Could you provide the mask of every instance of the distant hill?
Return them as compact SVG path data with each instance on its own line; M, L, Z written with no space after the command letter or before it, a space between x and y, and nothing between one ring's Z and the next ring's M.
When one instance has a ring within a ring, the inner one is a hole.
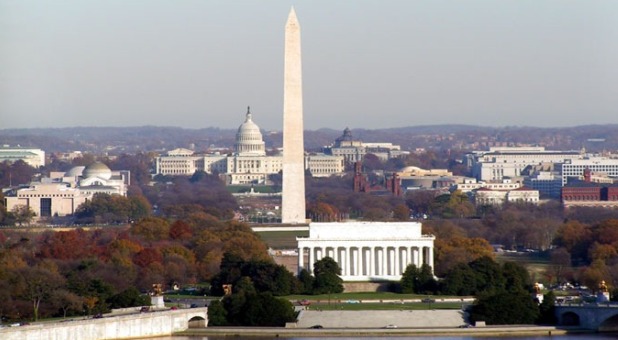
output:
M577 150L584 148L589 151L618 151L618 124L610 125L592 125L556 128L545 128L510 126L506 127L488 127L469 125L434 125L401 127L385 129L352 129L354 138L367 142L389 142L400 145L405 150L413 150L419 148L431 149L480 150L499 145L541 145L549 149L562 150ZM145 151L161 152L179 147L192 148L198 151L205 151L212 147L233 147L236 130L215 128L189 129L173 127L143 126L141 127L80 127L58 128L14 129L0 129L0 144L30 146L42 148L47 152L65 152L77 150L98 153L118 154ZM308 151L319 151L324 146L331 144L343 131L325 128L305 131L305 146ZM282 146L282 135L280 131L272 132L263 131L263 135L268 149Z

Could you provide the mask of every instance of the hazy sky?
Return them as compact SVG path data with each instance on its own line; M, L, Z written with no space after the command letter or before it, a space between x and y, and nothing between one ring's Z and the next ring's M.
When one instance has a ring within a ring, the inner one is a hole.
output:
M293 4L300 22L302 37L305 129L377 128L454 123L496 126L568 126L586 124L618 123L618 1L550 0L355 1L313 0L309 1L103 0L48 1L0 0L0 128L157 125L161 126L238 128L249 105L256 123L266 130L282 130L284 24Z

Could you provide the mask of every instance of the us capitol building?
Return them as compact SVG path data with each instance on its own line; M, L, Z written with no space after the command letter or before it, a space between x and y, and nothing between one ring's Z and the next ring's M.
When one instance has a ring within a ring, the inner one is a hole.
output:
M282 154L267 156L262 134L258 125L253 122L252 115L248 107L245 120L239 127L236 136L233 152L229 155L213 154L196 154L193 150L185 149L174 149L155 159L155 174L178 176L191 176L197 171L203 171L210 174L218 173L225 177L226 185L269 184L269 175L278 174L282 169ZM321 154L305 154L305 167L313 177L323 177L344 173L344 157Z

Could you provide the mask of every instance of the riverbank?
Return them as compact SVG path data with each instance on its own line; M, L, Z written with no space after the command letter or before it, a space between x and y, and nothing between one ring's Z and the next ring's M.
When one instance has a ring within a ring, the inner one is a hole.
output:
M196 336L205 337L209 336L228 337L349 337L379 337L402 336L545 336L562 335L574 333L589 333L590 331L574 328L559 328L551 326L502 326L500 327L444 328L404 328L390 329L368 328L334 328L312 329L267 327L263 328L241 327L216 327L201 329L189 329L185 331L174 333L175 336Z

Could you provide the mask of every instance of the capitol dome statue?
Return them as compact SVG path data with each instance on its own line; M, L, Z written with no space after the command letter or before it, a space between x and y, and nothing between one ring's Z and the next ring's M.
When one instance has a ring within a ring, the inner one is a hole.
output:
M112 176L112 171L108 166L101 162L95 162L85 168L82 173L82 177L85 178L97 177L105 180L109 180Z
M250 155L263 156L266 154L265 149L265 145L260 129L252 120L252 116L250 112L250 108L248 106L245 122L239 126L236 136L236 141L234 147L234 155Z

